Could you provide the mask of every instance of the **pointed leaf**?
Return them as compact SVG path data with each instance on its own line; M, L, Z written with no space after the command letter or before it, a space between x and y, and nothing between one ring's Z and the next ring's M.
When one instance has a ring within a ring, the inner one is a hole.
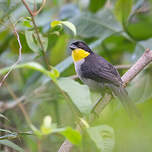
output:
M61 89L62 89L69 95L73 102L79 110L83 113L88 114L90 112L91 108L91 101L89 89L86 85L82 85L75 81L69 78L61 78L63 79L59 79L57 82Z
M132 2L133 4L132 0L117 0L115 7L115 8L114 12L117 19L122 23L126 23L126 21L127 21L132 8Z
M77 35L78 35L85 38L95 37L99 37L103 39L104 39L110 35L121 30L121 28L120 24L116 21L114 16L111 10L105 9L104 9L99 13L101 14L97 15L89 13L82 13L79 15L77 15L70 20L76 27L77 31Z
M95 143L98 148L103 152L112 152L114 147L115 141L114 132L113 128L110 127L106 125L102 125L93 127L87 129L87 131L90 137Z
M30 49L34 51L35 52L40 53L40 51L42 51L41 47L37 38L37 36L34 31L25 31L25 37L28 45ZM48 42L48 38L47 37L43 37L42 34L39 33L40 38L42 42L44 49L45 52L47 50Z
M74 26L75 25L68 21L62 21L61 23L69 28L74 34L75 36L76 34L76 27Z
M63 135L73 144L79 145L81 142L82 138L80 134L77 130L73 130L73 129L69 127L67 128L63 131L61 131L62 136Z

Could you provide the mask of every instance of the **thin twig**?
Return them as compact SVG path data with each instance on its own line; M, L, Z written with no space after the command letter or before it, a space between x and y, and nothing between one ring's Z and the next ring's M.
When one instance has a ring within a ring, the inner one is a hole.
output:
M23 3L26 8L31 16L33 16L33 12L32 11L29 7L27 3L26 4L25 0L22 0Z
M36 25L35 21L34 16L38 15L38 14L44 6L46 2L46 0L43 0L42 4L39 10L35 12L34 12L30 9L28 5L25 1L26 0L22 0L23 3L26 8L31 16L33 25L34 25L34 27L37 37L38 40L41 48L44 60L45 63L48 70L50 70L49 62L48 61L45 51L42 41L40 37L40 36L37 25Z
M35 16L40 13L40 12L44 7L46 3L46 0L43 0L43 1L39 9L38 10L33 12L33 16Z
M19 34L17 32L16 28L12 22L11 23L11 19L10 22L13 28L14 35L16 36L19 46L19 55L17 61L11 66L9 70L5 75L0 82L0 88L3 84L3 83L13 69L21 60L22 56L22 51L21 53L22 47L20 40Z
M48 70L50 70L49 62L48 61L44 48L42 41L40 37L38 29L34 19L34 14L35 16L34 12L31 11L31 10L25 1L26 0L22 0L23 4L24 4L28 11L31 16L33 25L34 25L34 28L37 35L38 40L42 50L44 60ZM59 84L56 84L53 80L53 82L62 94L67 101L70 102L70 100L68 96L62 91L58 85ZM36 15L39 13L44 6L46 2L46 0L43 0L42 6L40 8L36 13Z
M144 53L132 67L122 76L123 83L125 84L124 87L134 78L135 78L137 74L143 70L146 66L147 65L151 62L152 62L152 50L148 49L146 49ZM65 140L58 151L59 152L70 152L73 146L71 143L66 140ZM101 113L107 105L108 104L110 103L111 96L109 95L108 97L104 98L104 107L103 104L101 110L98 106L97 108L99 113Z
M26 98L27 97L23 96L11 102L2 102L1 100L0 105L0 111L1 113L9 109L11 109L17 106L18 104L23 102Z
M31 123L32 124L30 119L22 103L20 102L18 102L18 105L22 112L29 126L30 127L31 127ZM6 82L5 85L8 91L12 97L16 102L17 103L18 98L14 92L7 84Z

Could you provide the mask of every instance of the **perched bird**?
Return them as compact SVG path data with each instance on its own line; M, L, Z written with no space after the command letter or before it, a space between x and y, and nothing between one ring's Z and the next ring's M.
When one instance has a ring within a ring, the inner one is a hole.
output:
M126 90L123 86L123 83L119 74L115 67L102 57L96 54L89 48L87 44L86 44L82 41L76 41L72 43L71 43L69 47L72 51L72 57L74 62L75 68L75 70L78 76L83 83L87 85L92 89L96 90L97 91L110 90L114 95L118 97L118 98L122 103L126 110L129 114L134 113L138 114L138 111L135 106L133 102L130 99Z

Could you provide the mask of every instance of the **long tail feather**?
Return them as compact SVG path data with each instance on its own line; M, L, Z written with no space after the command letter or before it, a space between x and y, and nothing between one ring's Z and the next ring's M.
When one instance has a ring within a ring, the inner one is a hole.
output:
M111 88L113 92L118 98L121 102L125 109L128 113L130 117L133 115L138 116L136 117L140 117L141 115L139 111L136 107L133 101L131 101L131 99L129 97L127 92L125 88L121 87L113 86L111 86Z

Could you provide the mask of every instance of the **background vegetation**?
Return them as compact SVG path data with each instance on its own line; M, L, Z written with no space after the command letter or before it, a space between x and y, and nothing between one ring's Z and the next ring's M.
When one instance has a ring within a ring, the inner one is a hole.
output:
M13 151L42 152L54 152L58 151L65 138L75 145L71 151L80 152L132 152L136 151L141 152L152 152L151 142L152 138L152 76L151 65L142 71L127 87L129 94L136 103L142 114L142 119L140 123L130 119L117 99L113 99L110 103L99 116L92 120L90 111L94 102L98 99L99 95L89 91L88 87L84 85L78 80L74 80L75 72L71 57L71 53L67 46L71 40L76 39L84 40L95 52L102 56L115 65L132 65L143 53L146 48L152 48L152 0L53 0L25 0L32 13L30 15L24 5L23 0L0 0L0 83L0 151L15 152ZM9 70L12 70L4 81L3 78ZM121 76L126 70L124 69L119 70ZM77 124L80 124L79 128Z

